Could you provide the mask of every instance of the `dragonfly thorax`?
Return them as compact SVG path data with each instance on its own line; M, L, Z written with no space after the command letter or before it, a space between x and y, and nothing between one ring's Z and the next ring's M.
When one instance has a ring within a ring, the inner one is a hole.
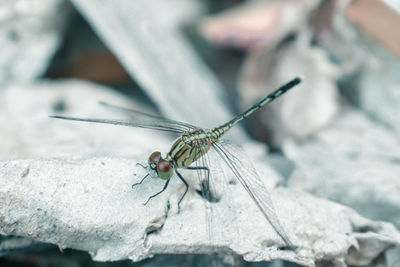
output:
M149 171L150 176L154 177L155 178L159 177L160 178L166 180L172 177L173 173L173 166L170 162L166 160L161 157L161 153L157 151L158 152L153 152L150 156L148 161Z

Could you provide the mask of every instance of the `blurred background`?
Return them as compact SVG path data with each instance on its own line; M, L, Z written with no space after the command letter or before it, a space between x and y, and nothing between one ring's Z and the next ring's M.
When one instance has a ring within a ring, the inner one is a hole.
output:
M25 158L47 158L74 155L114 154L123 155L139 154L149 146L146 140L133 151L120 140L114 145L116 137L104 132L105 139L94 141L96 134L86 132L84 138L70 129L64 129L61 135L46 115L77 115L85 117L110 117L109 112L100 110L97 103L102 100L122 106L128 106L207 128L212 128L228 120L296 76L305 76L305 82L247 120L230 134L230 139L242 144L247 152L267 154L268 162L282 177L280 185L295 188L348 206L369 219L389 222L400 228L400 33L400 2L393 0L207 0L136 1L62 0L2 0L0 5L0 156L2 160ZM0 266L132 266L131 262L100 263L91 261L87 253L70 250L61 252L53 246L14 236L0 236ZM137 266L208 266L208 256L180 255L160 256L132 265ZM234 266L294 266L287 263L247 263L237 258ZM379 256L371 261L370 266L385 266L385 259Z

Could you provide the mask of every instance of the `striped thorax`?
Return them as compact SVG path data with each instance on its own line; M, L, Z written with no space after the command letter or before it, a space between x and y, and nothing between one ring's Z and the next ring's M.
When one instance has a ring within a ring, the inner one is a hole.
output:
M211 135L202 129L198 128L191 132L186 132L179 138L175 142L167 155L167 160L175 163L176 168L184 168L190 166L194 162L207 153L210 148L217 140Z

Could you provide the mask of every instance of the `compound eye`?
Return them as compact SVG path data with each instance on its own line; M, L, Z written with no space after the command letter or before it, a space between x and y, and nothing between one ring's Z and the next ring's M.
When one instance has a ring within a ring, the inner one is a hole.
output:
M150 155L149 160L150 165L152 163L156 164L160 161L161 157L161 153L157 151L158 152L154 152Z
M162 179L167 179L171 178L171 177L173 173L173 168L171 164L166 160L163 159L159 161L157 165L157 170L158 176Z
M164 160L160 160L157 165L157 171L160 172L166 173L170 171L171 167L170 163L168 161Z

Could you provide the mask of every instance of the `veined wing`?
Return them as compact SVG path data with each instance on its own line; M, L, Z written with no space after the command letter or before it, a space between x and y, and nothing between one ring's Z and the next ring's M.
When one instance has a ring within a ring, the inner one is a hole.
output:
M188 131L192 131L198 127L190 124L169 119L139 111L127 108L117 106L103 102L98 102L103 106L128 113L132 115L132 119L130 120L107 119L99 118L84 118L64 116L48 116L54 118L69 120L99 123L117 125L150 129L171 132L181 134Z
M122 111L122 112L131 114L133 119L139 119L140 117L151 120L152 121L156 121L171 124L169 125L174 125L178 126L178 125L183 129L187 129L184 131L191 131L199 127L197 127L188 123L178 121L158 116L128 108L116 106L102 101L99 104L106 107L117 110Z
M139 120L135 121L123 120L112 119L92 118L80 118L76 117L58 116L50 116L48 117L67 120L89 122L106 124L119 125L133 127L143 128L155 130L171 132L181 134L189 130L188 128L178 124L173 123L168 121L160 120Z
M207 239L212 249L213 245L213 231L212 227L213 225L212 221L213 217L212 207L210 202L211 198L210 184L213 180L208 178L211 174L204 170L197 171L198 182L200 186L201 193L204 199L205 211L205 219ZM207 152L200 159L195 162L196 167L206 167L210 168L209 160ZM210 254L214 253L212 250ZM208 170L211 172L211 169Z
M228 150L224 147L230 145L221 141L213 145L213 147L220 156L229 167L250 196L256 204L264 216L278 234L289 247L295 248L295 246L286 233L285 229L280 222L278 218L269 193L267 189L260 179L253 166L252 167L250 162L245 163L238 158L233 151L236 150L231 146Z
M213 150L206 151L201 148L200 149L205 154L195 162L197 167L209 167L209 177L207 171L201 169L198 173L198 181L201 188L201 193L204 201L205 215L204 219L209 249L208 253L209 257L209 266L221 266L221 259L217 251L219 250L217 248L222 242L226 244L230 242L231 238L224 235L225 231L221 231L217 226L219 221L224 213L219 209L219 212L213 208L214 203L220 200L217 192L225 192L227 197L229 193L229 188L226 188L226 181L222 181L218 186L219 190L217 191L216 182L217 184L216 178L220 176L217 172L221 172L220 168L217 168L219 156ZM225 186L225 188L220 188L221 186Z

